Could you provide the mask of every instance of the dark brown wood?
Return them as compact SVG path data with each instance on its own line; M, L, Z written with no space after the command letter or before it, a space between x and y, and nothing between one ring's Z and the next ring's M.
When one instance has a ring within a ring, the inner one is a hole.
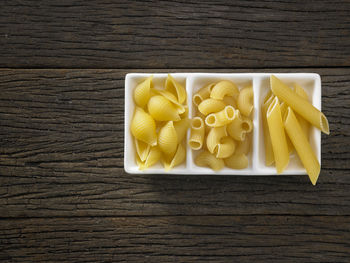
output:
M198 217L179 216L175 217L124 217L18 219L0 220L0 233L3 241L1 245L0 259L9 261L44 262L50 261L79 262L111 261L116 262L268 262L349 262L350 254L350 234L349 229L350 217L336 216L207 216Z
M20 217L93 216L100 216L207 215L350 215L350 176L348 163L350 144L349 138L350 96L350 69L306 69L301 71L317 72L322 75L323 85L323 110L330 120L331 136L324 136L322 142L322 172L317 186L313 187L306 176L239 177L203 175L128 175L123 171L124 115L124 76L127 70L0 70L0 175L0 216L5 218ZM276 71L292 72L292 68ZM237 72L229 69L221 72Z
M345 1L224 1L114 1L73 1L69 0L59 1L32 1L28 0L10 1L4 0L1 4L0 29L0 67L35 68L209 68L317 67L350 66L350 1Z

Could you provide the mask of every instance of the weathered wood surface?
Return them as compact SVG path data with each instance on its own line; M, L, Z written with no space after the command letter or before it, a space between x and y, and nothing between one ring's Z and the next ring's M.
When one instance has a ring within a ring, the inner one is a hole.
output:
M54 261L75 262L94 262L98 261L111 262L349 262L350 254L350 234L349 229L350 217L334 216L203 216L199 217L185 216L176 217L125 217L18 219L0 221L2 239L0 253L0 260L40 262Z
M15 217L95 216L208 215L337 215L350 216L350 165L348 161L350 145L349 136L350 132L350 69L305 69L304 71L318 72L322 75L323 85L323 110L329 119L332 135L322 137L322 172L317 186L313 187L306 176L235 177L204 175L128 175L123 171L124 115L124 77L127 70L0 70L0 148L0 217L10 218ZM226 72L238 72L230 70L222 70ZM288 69L276 71L294 71Z
M220 68L307 67L327 67L350 66L350 1L342 1L207 1L73 1L69 0L57 1L6 0L1 2L0 31L0 67L21 68L190 68Z

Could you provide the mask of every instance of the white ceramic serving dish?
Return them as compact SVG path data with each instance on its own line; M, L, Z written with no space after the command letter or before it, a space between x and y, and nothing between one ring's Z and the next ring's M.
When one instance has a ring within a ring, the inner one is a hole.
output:
M295 83L300 84L306 91L311 99L312 103L317 109L321 110L321 80L319 75L314 73L171 73L172 76L186 87L190 119L193 115L192 97L195 92L207 84L221 80L229 80L233 82L241 88L250 82L253 86L254 96L254 101L252 149L249 155L249 165L246 169L240 170L234 170L226 167L220 171L216 172L209 168L199 167L195 165L194 158L199 151L192 151L187 145L187 154L185 163L176 167L168 172L165 172L160 162L154 166L144 171L139 170L135 160L135 150L132 136L130 132L130 125L133 115L135 105L133 98L133 92L136 86L150 75L153 75L153 81L156 88L163 88L168 73L128 73L125 78L125 113L124 168L126 172L134 174L136 173L159 174L210 174L233 175L273 175L277 174L274 166L269 167L265 165L263 134L260 107L270 87L269 79L271 74L275 75L288 85ZM307 174L296 154L292 154L289 164L282 174ZM321 135L318 129L312 127L310 134L310 143L320 163L321 163ZM187 138L189 137L190 131L188 131Z

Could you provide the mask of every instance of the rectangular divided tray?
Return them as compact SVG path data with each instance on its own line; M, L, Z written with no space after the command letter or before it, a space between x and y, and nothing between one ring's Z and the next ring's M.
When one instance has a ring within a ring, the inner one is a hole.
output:
M276 76L289 86L293 83L297 83L306 90L312 103L317 109L321 110L321 80L319 75L314 73L170 73L173 77L185 87L187 92L187 101L189 109L189 118L193 117L193 109L192 96L201 88L210 83L222 80L228 80L234 82L240 89L248 84L252 84L254 93L254 111L252 115L254 128L253 129L251 151L248 156L249 161L249 165L246 169L240 170L231 169L226 167L220 171L216 172L208 168L195 166L194 157L201 151L193 151L187 144L187 152L186 161L182 164L166 172L160 162L153 166L143 171L139 170L135 160L136 153L132 135L130 131L130 126L134 111L135 106L133 98L133 91L137 85L151 75L153 75L154 88L163 88L168 73L128 73L125 78L125 122L124 145L124 168L127 173L168 174L210 174L233 175L273 175L277 174L274 166L265 166L264 147L261 113L260 109L263 101L270 88L270 83L269 79L272 74ZM314 127L311 127L309 141L321 165L321 135L319 130ZM294 150L290 159L289 165L282 174L307 174ZM190 128L187 134L187 142L190 134Z

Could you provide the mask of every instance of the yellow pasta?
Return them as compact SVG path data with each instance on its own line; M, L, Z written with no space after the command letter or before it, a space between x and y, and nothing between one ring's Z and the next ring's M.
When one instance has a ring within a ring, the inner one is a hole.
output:
M209 98L204 100L198 105L198 109L202 114L206 115L220 111L224 109L226 105L223 101Z
M202 88L196 93L195 93L193 97L193 101L194 105L198 106L202 101L210 97L210 94L212 89L215 85L215 83L212 83Z
M201 151L203 152L199 153L195 159L195 164L198 166L205 167L209 167L215 171L217 171L221 170L224 166L225 165L223 159L219 159L217 158L209 152L207 151Z
M185 118L179 121L175 122L174 123L174 127L176 131L178 140L180 142L185 138L187 131L187 130L189 126L189 122L190 122L188 118Z
M222 127L217 127L211 128L206 139L207 149L208 147L209 152L214 153L215 149L220 142L220 141L222 138L227 136L226 127L227 126L220 126Z
M248 167L248 159L246 155L242 153L236 153L225 159L224 160L225 165L230 168L235 169L244 169Z
M210 97L214 99L221 100L226 96L231 96L235 97L238 96L239 92L239 91L236 85L232 82L227 80L225 80L218 82L212 89L211 94L210 92Z
M141 161L144 162L146 159L148 155L151 148L152 147L148 144L138 140L139 139L134 138L135 146L137 154Z
M183 86L179 83L169 74L168 75L165 85L165 90L169 91L175 95L179 104L181 104L185 102L186 98L186 91Z
M216 147L214 151L216 152L216 158L226 158L230 156L235 152L236 144L234 140L231 137L227 136L220 140L220 142Z
M248 117L251 113L254 107L253 104L253 89L251 85L250 85L248 86L247 86L240 91L237 100L237 106L241 113L243 115Z
M213 127L218 127L223 126L230 123L235 117L235 109L231 106L224 106L226 107L222 110L216 113L212 113L207 116L205 120L205 122L208 126Z
M283 101L301 116L323 132L329 135L329 126L328 121L325 115L317 109L309 102L294 92L279 79L273 75L271 75L270 79L272 92L281 100Z
M188 118L188 106L186 105L185 104L184 109L185 111L183 113L179 114L179 115L181 119Z
M158 146L155 146L150 149L148 156L147 156L145 161L143 163L137 156L136 160L138 167L139 165L139 170L143 170L148 168L152 166L160 160L161 155L161 151L160 151Z
M274 98L274 96L271 91L267 95L263 104L261 107L261 111L262 115L261 114L263 129L264 140L265 150L265 162L266 166L271 166L274 162L274 156L272 148L270 133L268 128L267 119L267 110Z
M286 103L282 102L280 105L281 116L283 117L285 113L286 112L288 107ZM286 139L288 148L288 152L290 153L292 152L294 148L292 143L287 135L286 134Z
M151 97L148 102L148 110L150 114L155 120L160 121L177 121L181 119L177 110L169 100L162 96L158 95Z
M165 171L168 171L176 166L177 166L182 163L183 163L186 157L186 151L184 146L180 143L177 148L176 152L173 158L172 158L169 163L167 160L164 160L164 165Z
M236 143L236 147L234 152L236 155L239 154L243 154L247 155L250 151L252 137L251 139L251 133L250 133L246 135L244 140L243 141L239 141Z
M234 107L236 110L237 106L237 103L235 98L231 96L226 96L223 98L223 102L227 105Z
M287 166L289 162L289 155L284 128L283 126L281 114L279 101L276 96L271 103L267 111L267 122L271 139L271 142L275 160L276 168L278 174L282 173Z
M156 125L154 119L141 108L137 107L136 106L135 112L133 118L131 122L131 127L130 127L132 135L137 139L146 143L152 146L158 145L157 144Z
M309 134L310 126L308 121L307 121L301 116L299 114L295 113L295 115L303 131L307 138L309 138ZM309 101L309 98L305 90L299 85L295 83L294 85L294 89L295 93L302 97L303 98Z
M191 128L191 135L189 140L189 144L192 149L194 150L198 150L202 148L205 134L205 129L203 119L199 117L196 117L192 119Z
M289 106L286 113L283 117L284 126L297 152L299 157L305 168L313 185L315 185L317 181L320 171L320 165L310 145L299 124L293 112Z
M177 133L174 126L173 121L169 121L160 129L158 137L158 144L162 152L166 154L167 155L172 156L175 152L177 147L178 141Z
M153 86L152 80L153 76L151 76L139 84L137 86L134 91L134 98L136 105L143 108L147 103L150 97L150 90Z
M252 126L253 128L252 121L248 118L242 117L239 110L235 110L235 116L231 123L230 122L227 126L227 131L230 136L234 139L239 141L243 141L245 139L246 133L248 133L252 131Z
M172 103L173 103L173 105L177 110L179 114L183 114L185 111L185 106L181 104L178 102L176 97L171 92L164 90L152 89L152 91L156 94L162 95L164 97Z

